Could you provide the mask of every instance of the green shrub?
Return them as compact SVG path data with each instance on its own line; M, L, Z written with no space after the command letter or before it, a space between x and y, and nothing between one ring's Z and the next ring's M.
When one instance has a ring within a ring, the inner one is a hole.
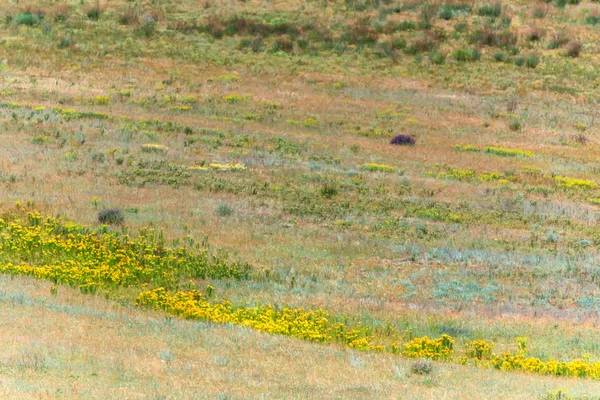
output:
M493 54L493 57L496 62L506 62L508 59L508 57L506 53L502 51L498 51Z
M518 56L514 58L514 64L518 66L522 66L524 65L526 61L525 57L521 56Z
M440 9L438 13L438 17L441 19L448 20L452 19L454 13L452 8L448 5L443 5Z
M438 52L434 52L430 54L429 58L432 64L439 65L441 65L445 63L445 59L446 59L445 55L442 54Z
M326 198L331 198L337 195L338 193L338 188L336 184L332 182L327 182L320 187L319 186L319 191L320 195Z
M530 55L528 56L527 56L525 64L528 68L532 68L532 69L537 67L540 61L539 62L539 57L536 55Z
M67 48L71 46L71 42L70 38L65 36L66 37L62 37L59 41L58 46L59 49L63 49Z
M18 25L34 26L39 24L40 20L40 18L36 15L30 12L26 12L18 14L17 14L15 18L14 19L15 24Z
M485 4L478 8L477 13L480 16L484 16L491 17L495 18L500 16L502 13L502 6L500 2L494 2L496 3L491 3Z
M472 61L476 61L480 59L481 58L481 54L478 50L474 49L466 49L463 48L456 50L453 55L454 59L457 61L461 62Z
M97 3L97 5L90 7L86 12L87 17L91 20L98 21L103 12L103 9Z
M230 216L234 214L234 210L233 209L229 204L225 202L220 202L215 208L215 215L222 217L225 217Z
M522 130L522 125L519 120L515 118L515 119L510 120L509 125L509 129L513 131L518 131Z

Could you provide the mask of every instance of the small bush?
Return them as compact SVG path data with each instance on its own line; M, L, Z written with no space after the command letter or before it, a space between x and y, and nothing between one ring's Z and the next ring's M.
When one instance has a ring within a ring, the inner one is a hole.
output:
M525 65L529 68L536 68L539 64L539 57L536 55L529 55L526 59Z
M522 124L516 119L512 119L509 123L509 129L513 131L518 131L522 130Z
M40 18L36 15L30 12L25 12L17 15L14 19L16 25L34 26L39 24L40 20Z
M498 51L493 54L493 57L496 62L506 62L508 59L508 57L506 53L502 51Z
M526 31L525 36L527 40L532 42L539 41L540 41L545 34L544 30L541 29L536 27L532 27Z
M478 8L477 13L480 16L485 16L494 18L499 17L502 13L502 6L500 2L497 2L493 3L489 3L482 6Z
M333 182L327 182L320 187L319 188L319 194L324 197L327 198L331 198L337 195L338 194L338 190L337 185Z
M86 14L89 19L95 21L99 20L103 12L103 10L97 3L96 5L91 7L87 9Z
M225 217L230 216L234 214L234 210L233 209L228 203L222 202L216 206L215 211L215 215L222 217Z
M557 32L553 34L548 42L547 47L549 49L555 49L563 47L563 46L569 42L569 40L567 36L564 32Z
M118 17L118 20L119 24L124 25L130 25L137 22L138 20L138 15L136 11L132 9L128 9L120 14Z
M441 53L437 52L434 52L430 54L429 58L432 64L439 65L443 65L445 62L446 57Z
M416 140L412 137L408 135L400 134L391 139L390 144L395 145L407 145L412 146L416 144Z
M429 360L422 358L412 364L410 369L412 373L420 375L428 375L432 373L433 367L432 362Z
M118 209L106 209L99 212L98 216L98 220L101 224L112 225L120 225L124 223L125 219L123 213Z
M152 36L155 32L157 27L157 23L155 18L149 14L144 14L141 18L138 28L138 32L142 35L146 37Z
M447 5L443 5L440 9L438 13L438 17L441 19L448 20L452 19L454 13L452 7L451 7Z
M466 49L463 48L456 50L454 54L453 55L456 61L462 62L471 61L476 61L480 59L481 58L481 54L478 50L474 49Z
M60 39L58 45L56 46L60 49L64 49L67 48L71 46L71 42L70 38L65 36Z
M582 49L582 45L581 42L577 41L572 41L568 43L565 54L567 57L578 58L580 54Z
M525 57L521 56L518 56L514 58L514 64L518 66L522 66L524 65L526 61Z

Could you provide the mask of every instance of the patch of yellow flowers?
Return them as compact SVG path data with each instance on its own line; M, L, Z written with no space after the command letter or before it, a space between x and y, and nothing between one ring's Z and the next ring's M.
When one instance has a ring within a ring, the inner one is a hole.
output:
M367 163L362 165L362 169L367 171L378 172L393 172L397 170L396 166L392 166L384 164L371 163Z
M267 333L287 336L318 343L336 343L363 351L398 353L407 357L436 359L465 364L471 362L478 366L508 371L521 371L549 375L600 379L600 362L592 362L588 355L573 361L544 360L527 356L527 338L517 338L518 352L493 353L493 343L477 340L467 343L462 357L455 354L455 339L447 334L436 338L422 337L413 339L403 344L396 342L386 346L378 344L383 338L374 337L369 326L350 326L322 309L311 310L263 305L253 307L237 306L226 300L209 301L214 288L209 285L205 296L201 291L186 289L195 285L194 279L251 279L253 271L250 265L230 262L224 253L209 253L207 249L186 238L186 245L179 247L166 247L161 233L143 227L136 237L108 232L104 229L94 231L79 225L29 211L17 203L17 214L0 219L0 273L26 275L80 288L82 292L94 292L99 288L129 287L137 305L161 310L184 318L239 325ZM56 293L56 285L50 291Z
M229 163L225 164L217 163L211 163L207 165L193 166L189 166L187 170L196 171L208 171L212 170L222 172L237 172L244 171L248 168L245 165L237 163Z
M49 217L44 218L38 212L28 212L25 220L17 218L11 222L0 218L0 273L27 275L80 288L84 292L113 287L135 287L144 285L177 287L180 282L191 279L221 278L248 279L252 270L250 264L229 262L226 252L212 253L188 237L183 247L166 247L161 232L143 227L136 237L105 232L95 232L80 226Z
M421 338L415 338L403 345L402 354L408 357L415 358L446 359L446 360L451 358L454 352L453 348L454 344L453 338L445 334L436 339L430 339L429 337L425 336ZM396 345L396 349L400 346Z
M367 329L350 329L345 324L331 322L327 311L321 309L313 310L307 310L300 308L286 308L276 309L269 305L252 307L235 307L228 301L209 303L200 291L194 290L171 292L162 287L153 290L145 291L139 294L135 301L137 305L159 309L189 319L205 320L218 323L228 323L245 326L262 332L293 337L320 343L341 343L353 348L366 351L384 351L384 347L371 344Z
M535 156L535 153L531 151L518 149L513 149L501 147L493 146L487 146L482 149L470 144L462 145L454 145L454 150L461 152L483 152L497 155L501 156L516 157L531 157Z

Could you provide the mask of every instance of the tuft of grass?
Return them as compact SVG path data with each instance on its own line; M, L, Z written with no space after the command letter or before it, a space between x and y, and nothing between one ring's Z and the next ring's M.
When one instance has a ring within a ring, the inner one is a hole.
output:
M113 208L111 209L106 209L99 212L97 216L98 223L109 225L121 225L125 222L125 218L122 212L118 209Z
M410 370L413 374L422 375L428 375L432 374L433 369L433 365L431 361L424 358L422 358L410 365Z
M234 214L234 210L228 203L224 202L220 202L215 208L215 215L222 217L226 217L231 216Z
M102 7L98 4L95 5L90 7L86 10L86 15L90 20L97 21L99 20L104 11Z
M500 17L502 14L502 6L501 2L497 1L498 2L491 3L487 3L482 5L477 9L477 13L479 16L483 16L495 18Z

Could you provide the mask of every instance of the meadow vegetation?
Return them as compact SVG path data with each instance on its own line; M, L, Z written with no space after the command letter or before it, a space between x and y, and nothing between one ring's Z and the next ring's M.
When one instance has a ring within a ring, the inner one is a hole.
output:
M14 2L0 0L0 267L0 310L15 319L14 334L29 337L51 324L11 310L26 307L36 314L60 313L74 325L90 326L103 317L121 325L129 315L138 322L122 329L165 347L161 330L179 345L178 351L144 350L142 357L158 366L133 373L130 359L114 375L133 374L138 389L166 368L170 371L158 385L175 385L174 397L186 398L187 374L207 365L179 363L179 354L202 354L224 369L232 359L232 372L197 378L207 386L219 379L219 398L262 396L266 387L240 380L253 362L275 383L266 396L308 395L315 388L334 397L394 397L395 379L417 399L451 393L452 398L481 398L477 376L498 384L483 385L483 396L492 398L503 384L502 398L595 398L600 377L600 270L598 263L600 240L600 141L597 136L598 71L600 4L589 1L394 1L390 0L276 1L170 1L56 2L37 0ZM66 386L51 381L85 373L100 363L99 349L78 359L82 366L68 372L59 349L45 344L27 353L5 345L8 356L0 359L0 373L12 376L0 390L16 398L43 393L56 398ZM330 382L313 372L323 370L323 356L332 367L365 378ZM112 304L124 313L116 319L96 314L92 309ZM80 315L65 309L80 296L92 304ZM298 386L283 384L283 376L303 374L315 368ZM117 396L134 397L134 393L102 380ZM297 364L282 361L288 348L304 362ZM80 385L66 397L86 397ZM152 388L158 398L168 398L162 386ZM110 334L100 326L92 338ZM94 340L79 338L89 349ZM278 362L291 370L270 367Z

